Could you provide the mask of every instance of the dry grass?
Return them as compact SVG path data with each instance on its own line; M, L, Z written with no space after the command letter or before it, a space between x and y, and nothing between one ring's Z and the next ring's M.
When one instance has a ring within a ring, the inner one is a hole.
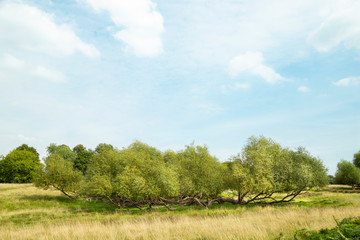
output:
M333 217L340 219L351 216L360 216L360 207L340 208L330 208L287 210L278 211L272 207L267 207L258 212L246 212L240 215L234 215L210 217L198 216L199 217L180 216L164 219L142 219L123 222L88 222L45 224L23 227L19 228L13 227L0 230L2 239L155 239L159 240L174 239L270 239L280 235L280 231L286 236L290 236L297 230L303 228L317 230L326 227L332 227L336 225Z
M273 239L283 233L284 237L292 236L296 230L304 228L311 230L316 230L327 227L334 227L336 224L333 218L340 219L352 216L360 216L360 196L356 194L350 194L326 192L316 192L304 195L299 198L298 203L280 206L257 206L249 208L239 206L206 210L192 209L180 212L148 212L140 214L112 212L101 213L81 211L73 213L68 208L77 202L62 204L51 198L52 207L42 207L38 203L30 204L36 200L25 197L34 194L38 196L42 194L52 197L60 196L56 192L42 191L34 188L30 185L13 185L14 188L4 191L4 185L0 186L0 204L4 204L4 198L15 201L11 208L5 209L0 209L0 219L4 219L21 214L48 214L55 217L54 219L40 218L27 225L10 223L0 224L0 239L110 239L209 239ZM20 207L13 209L18 204L24 204L31 207L27 208ZM325 204L315 204L314 201L318 201ZM340 200L343 206L339 205Z

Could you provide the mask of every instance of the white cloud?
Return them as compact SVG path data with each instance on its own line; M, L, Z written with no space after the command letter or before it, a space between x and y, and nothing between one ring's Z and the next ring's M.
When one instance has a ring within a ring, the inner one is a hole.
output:
M90 57L96 57L100 56L100 52L93 46L84 42L66 25L58 25L55 23L53 15L46 13L35 7L20 3L3 2L0 6L0 48L8 50L9 49L18 47L32 51L44 53L51 55L70 55L77 51L79 51Z
M300 86L298 89L298 91L306 93L309 92L311 92L311 89L305 86Z
M355 2L353 2L347 6L340 7L334 11L323 21L319 27L308 36L308 42L312 45L319 51L327 52L328 51L342 43L346 46L351 48L352 47L360 49L360 4Z
M46 68L42 66L38 66L34 72L33 71L33 75L50 81L57 82L66 82L67 79L65 75L62 73L58 71L51 69Z
M333 85L340 86L345 86L343 87L352 86L356 86L360 85L360 76L355 76L357 77L349 77L341 79L333 83Z
M27 137L21 134L18 134L17 136L19 140L26 142L31 142L36 141L36 138L31 137Z
M233 58L229 61L229 74L234 77L243 72L247 72L251 74L259 76L265 80L269 83L275 83L284 79L281 75L275 72L271 67L264 65L264 60L263 56L261 52L248 52L244 54Z
M15 69L13 70L20 69L24 66L24 61L21 60L11 55L7 54L5 54L1 60L1 62L0 60L2 66L9 69Z
M111 0L107 1L101 0L82 0L98 11L103 10L108 11L112 19L116 26L123 28L114 35L115 38L126 43L129 48L138 56L147 57L153 57L163 52L161 34L164 30L163 23L163 17L156 9L156 4L149 0Z

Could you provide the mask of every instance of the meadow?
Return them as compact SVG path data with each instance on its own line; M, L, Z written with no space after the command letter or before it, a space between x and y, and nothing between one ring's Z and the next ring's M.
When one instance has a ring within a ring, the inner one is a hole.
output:
M241 206L229 204L214 204L208 210L197 206L183 207L178 207L172 212L163 207L157 207L141 210L136 209L120 210L103 203L84 199L72 200L55 191L47 191L35 188L32 184L0 184L0 239L165 239L273 239L277 238L288 239L299 229L317 230L337 226L334 218L338 220L353 216L360 216L360 194L355 191L351 191L351 187L337 186L330 186L324 189L304 193L297 197L294 202L275 205L254 205Z

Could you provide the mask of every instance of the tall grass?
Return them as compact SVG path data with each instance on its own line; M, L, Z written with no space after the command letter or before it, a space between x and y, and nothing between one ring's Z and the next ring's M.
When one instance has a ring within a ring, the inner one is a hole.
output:
M81 200L70 200L55 192L39 190L30 185L12 185L0 185L0 239L160 239L273 239L282 233L284 237L290 236L297 230L304 228L311 230L318 230L325 227L330 228L336 225L333 216L337 219L353 216L360 216L360 196L355 193L336 193L329 191L310 192L299 197L297 202L275 206L263 206L253 205L249 207L229 205L216 205L208 210L195 207L189 208L181 208L173 212L166 211L162 208L143 211L117 211L102 203L88 202Z

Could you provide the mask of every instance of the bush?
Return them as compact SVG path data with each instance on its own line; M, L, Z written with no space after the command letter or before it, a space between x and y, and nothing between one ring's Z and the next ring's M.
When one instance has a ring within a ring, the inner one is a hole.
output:
M343 219L340 223L335 220L338 226L332 229L322 229L318 232L314 231L309 231L303 230L297 231L292 239L301 240L313 240L332 239L336 239L340 240L347 239L360 239L360 217L356 217L358 218L347 218Z

